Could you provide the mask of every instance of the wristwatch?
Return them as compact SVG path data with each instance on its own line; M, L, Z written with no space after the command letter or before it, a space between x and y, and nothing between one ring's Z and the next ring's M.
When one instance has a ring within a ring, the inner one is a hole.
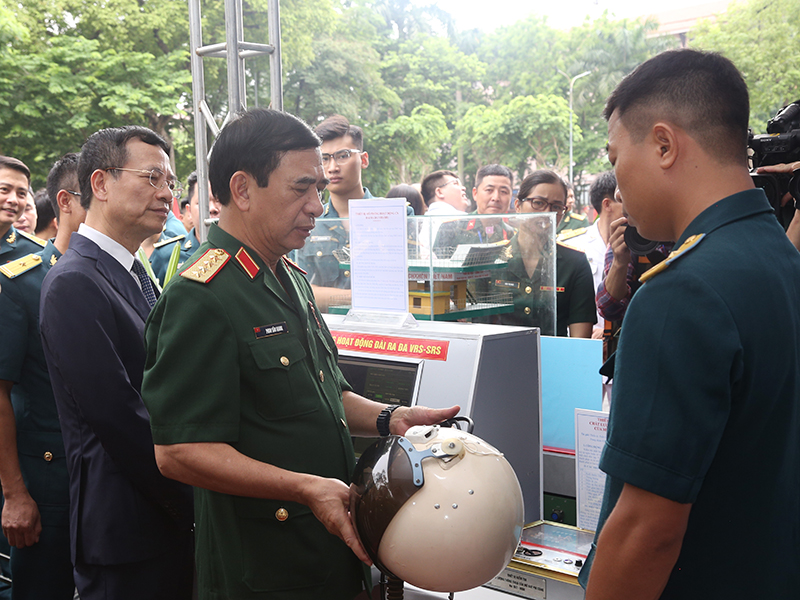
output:
M389 423L393 412L401 406L399 405L391 405L386 407L382 410L377 418L376 424L379 435L383 437L390 435Z

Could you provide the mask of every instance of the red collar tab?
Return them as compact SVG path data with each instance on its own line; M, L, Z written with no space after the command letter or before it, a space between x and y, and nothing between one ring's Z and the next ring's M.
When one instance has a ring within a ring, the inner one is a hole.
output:
M466 229L466 230L470 230L474 228L476 224L476 220L474 219L473 219L468 222Z
M307 272L287 257L283 255L283 261L289 266L290 266L299 271L305 275L307 275Z
M245 249L244 247L241 247L236 254L235 257L237 261L250 278L251 280L255 278L260 269L252 258Z

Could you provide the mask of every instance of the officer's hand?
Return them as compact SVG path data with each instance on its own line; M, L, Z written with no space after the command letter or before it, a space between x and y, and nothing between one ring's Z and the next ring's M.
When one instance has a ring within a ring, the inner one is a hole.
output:
M630 251L624 240L624 233L629 221L626 217L622 217L610 223L609 244L611 245L615 261L627 266L630 261L631 257Z
M40 514L36 503L26 491L23 493L15 494L5 498L2 514L2 530L10 545L19 548L25 548L38 542L42 530Z
M390 433L397 435L404 435L409 428L416 425L433 425L438 424L457 415L460 409L458 405L444 409L434 409L420 406L410 407L405 407L395 410L392 414L389 425Z
M371 565L371 561L360 541L349 514L350 491L348 486L340 480L315 477L305 492L306 502L316 517L331 534L335 535L344 541L362 562Z

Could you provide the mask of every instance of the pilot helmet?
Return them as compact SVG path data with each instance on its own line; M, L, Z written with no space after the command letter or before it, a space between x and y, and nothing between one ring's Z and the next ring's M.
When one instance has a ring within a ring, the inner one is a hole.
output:
M457 592L480 586L498 575L512 558L522 532L524 513L522 493L514 471L501 452L476 436L461 430L437 426L413 426L402 436L390 436L380 439L363 453L355 469L351 491L350 509L361 541L374 564L383 572L423 589L442 592Z

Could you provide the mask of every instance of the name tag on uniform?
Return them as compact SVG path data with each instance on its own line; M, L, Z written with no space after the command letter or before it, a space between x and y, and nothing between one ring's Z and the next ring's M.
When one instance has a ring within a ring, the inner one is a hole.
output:
M288 328L286 322L282 322L264 326L256 327L254 329L256 339L260 339L276 335L288 333Z
M494 281L495 286L500 287L519 289L520 285L519 282L515 282L502 280L498 280L500 279Z

